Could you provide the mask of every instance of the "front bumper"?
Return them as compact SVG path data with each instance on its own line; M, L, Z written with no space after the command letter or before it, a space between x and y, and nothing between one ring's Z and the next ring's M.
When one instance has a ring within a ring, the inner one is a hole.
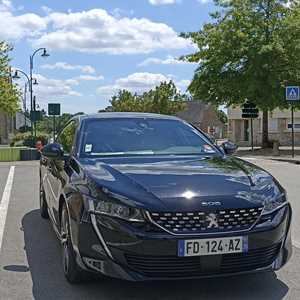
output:
M249 248L248 253L238 254L231 254L196 257L177 257L177 251L178 239L208 238L204 234L196 236L183 237L173 236L167 233L159 231L155 232L134 227L108 217L98 217L93 214L90 222L80 222L76 231L76 236L73 240L79 256L77 260L82 260L82 266L90 271L100 273L107 276L134 281L175 279L184 279L204 277L212 277L263 271L276 271L286 264L292 253L292 248L290 231L291 217L291 207L287 205L282 219L279 225L260 228L254 228L247 232L237 233L215 234L214 237L247 235Z

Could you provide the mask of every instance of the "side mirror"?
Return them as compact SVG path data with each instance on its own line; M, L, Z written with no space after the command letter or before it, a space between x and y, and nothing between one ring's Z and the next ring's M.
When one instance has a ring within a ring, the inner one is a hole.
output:
M42 155L48 158L57 159L59 160L64 158L64 153L63 149L61 145L57 143L50 143L52 144L47 144L42 150Z
M234 154L237 151L238 147L235 143L228 141L227 141L223 143L222 142L221 146L223 149L225 153L225 154L230 155Z

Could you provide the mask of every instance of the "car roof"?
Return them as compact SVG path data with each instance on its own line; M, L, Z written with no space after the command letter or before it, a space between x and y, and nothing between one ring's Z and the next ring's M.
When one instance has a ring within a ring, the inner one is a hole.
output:
M105 119L130 118L138 118L165 119L176 120L180 120L180 119L174 116L164 115L161 114L147 113L127 112L101 112L103 113L91 114L86 114L77 116L72 119L78 118L79 120L80 121L92 119Z

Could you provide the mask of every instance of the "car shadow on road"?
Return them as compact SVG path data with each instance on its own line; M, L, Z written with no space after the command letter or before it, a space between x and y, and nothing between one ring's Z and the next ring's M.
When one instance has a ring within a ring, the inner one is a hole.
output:
M151 282L137 283L110 279L98 280L78 285L71 285L67 283L62 272L60 246L51 227L50 222L42 219L39 214L39 210L33 210L25 215L22 220L22 224L24 232L25 248L33 284L32 290L34 299L42 300L59 299L93 299L110 300L141 299L145 300L164 299L180 300L201 299L241 299L245 300L249 299L278 300L283 298L287 294L288 290L287 285L276 277L275 273L264 273L253 275L249 275L212 279L206 279L179 281Z

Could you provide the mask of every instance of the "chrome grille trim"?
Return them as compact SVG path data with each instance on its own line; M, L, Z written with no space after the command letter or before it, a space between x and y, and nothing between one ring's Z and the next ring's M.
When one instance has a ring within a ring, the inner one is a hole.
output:
M176 212L172 213L168 212L146 212L146 215L150 222L166 232L170 234L178 236L197 235L197 234L214 235L221 233L226 233L245 232L251 230L256 225L259 220L263 210L263 206L261 207L251 208L218 210L207 212L188 212L180 213ZM211 213L215 213L218 217L219 227L214 229L213 231L207 227L207 222L204 218ZM184 230L178 230L184 226ZM234 216L238 214L240 216Z

